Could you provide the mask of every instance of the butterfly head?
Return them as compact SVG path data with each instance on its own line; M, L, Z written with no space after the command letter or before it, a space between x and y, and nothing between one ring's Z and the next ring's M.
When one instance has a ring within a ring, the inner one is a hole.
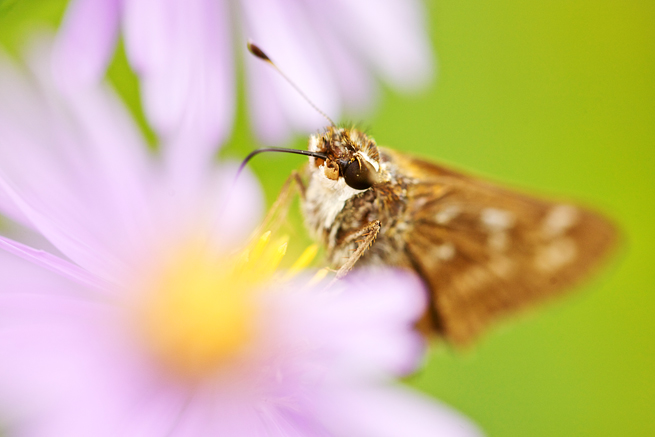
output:
M380 157L378 149L374 141L361 131L353 128L344 128L328 126L322 134L310 136L309 151L325 154L326 159L310 157L310 168L313 173L318 172L329 180L337 182L343 179L346 185L356 190L366 190L381 181L380 166Z

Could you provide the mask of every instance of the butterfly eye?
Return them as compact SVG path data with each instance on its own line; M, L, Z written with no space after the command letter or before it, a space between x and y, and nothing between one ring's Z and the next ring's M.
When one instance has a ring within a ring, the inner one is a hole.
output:
M370 188L373 184L373 173L376 171L367 163L363 163L356 159L349 163L346 167L344 173L344 177L346 184L352 188L359 190L364 190Z

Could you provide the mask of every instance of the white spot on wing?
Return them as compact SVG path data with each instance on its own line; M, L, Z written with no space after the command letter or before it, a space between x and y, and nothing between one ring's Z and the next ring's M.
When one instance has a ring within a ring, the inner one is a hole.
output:
M454 285L459 291L461 296L467 297L471 297L478 293L481 287L489 283L493 276L486 268L479 266L473 266L454 278Z
M435 215L434 219L437 224L443 225L447 224L452 220L457 217L460 213L460 207L456 205L449 205L444 208L437 213Z
M491 231L502 231L511 228L515 222L515 218L513 214L508 211L494 208L486 208L482 210L481 219L482 224Z
M544 219L542 229L542 233L545 238L553 238L563 234L574 225L576 224L579 219L579 211L574 207L570 205L557 205L551 209Z
M563 237L564 238L559 238L540 248L537 252L535 258L535 267L539 270L546 272L551 272L557 270L574 261L577 256L577 249L575 241L571 238Z
M482 210L480 218L483 227L487 229L489 233L487 243L490 249L497 252L502 252L508 249L509 243L508 229L514 226L515 222L515 215L507 211L494 208L486 208Z
M435 257L440 260L445 261L451 260L455 256L456 250L454 244L449 242L439 245L435 246L432 252Z

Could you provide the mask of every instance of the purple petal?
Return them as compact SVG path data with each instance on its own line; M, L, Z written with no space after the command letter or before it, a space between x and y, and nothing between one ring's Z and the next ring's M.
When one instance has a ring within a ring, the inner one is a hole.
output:
M235 179L236 165L215 166L211 162L207 162L204 169L179 173L180 167L162 169L159 185L160 189L149 199L149 207L156 218L150 231L142 236L144 252L140 252L142 257L151 258L148 254L157 248L167 251L191 237L205 236L214 247L224 251L235 249L243 244L258 223L262 213L263 195L257 180L249 170L245 169L239 177Z
M307 20L313 23L312 31L318 36L322 46L320 52L322 57L326 58L326 63L330 73L337 81L339 88L339 92L347 109L353 113L360 114L365 111L370 110L377 90L376 83L365 55L357 51L357 45L347 40L345 32L335 30L340 28L345 11L335 2L307 1L307 8L308 13Z
M483 435L475 425L456 412L426 397L402 388L388 387L360 387L362 388L336 389L325 399L324 420L333 431L335 436L420 437L446 436L451 437L477 437Z
M21 243L36 250L44 251L62 259L66 259L66 257L39 232L33 228L28 228L16 222L10 220L3 224L2 233L4 237Z
M425 348L425 342L413 327L423 313L426 303L425 288L418 278L406 272L398 271L358 271L349 276L345 284L340 284L345 290L322 304L320 312L312 313L313 324L322 321L331 326L322 326L315 335L319 336L315 341L323 345L338 362L333 365L343 368L345 372L359 375L364 378L372 378L404 375L414 370L422 358Z
M422 5L418 1L387 0L380 2L365 0L343 0L332 2L307 1L303 2L244 0L242 4L246 37L261 45L266 52L312 101L333 119L338 119L341 108L345 107L358 111L369 108L375 92L375 84L369 70L377 70L394 85L402 88L413 89L425 84L431 76L434 62L424 21ZM255 128L261 140L267 142L279 142L288 138L291 130L305 131L318 129L326 125L326 120L319 117L279 75L261 61L249 56L246 62L249 85L249 99Z
M378 68L385 79L398 88L413 89L424 85L431 78L434 61L427 33L424 6L417 0L338 0L338 7L343 13L330 15L335 32L340 33L359 49L360 55Z
M129 57L142 79L143 99L146 112L153 125L167 142L174 162L181 160L183 166L188 166L184 161L199 163L206 161L215 152L217 143L224 142L229 132L233 118L234 92L233 63L230 38L229 11L225 1L208 0L191 2L176 0L168 2L141 0L126 4L126 43Z
M157 435L164 435L172 437L191 437L205 435L216 435L254 437L265 435L279 435L274 433L265 433L266 429L257 414L253 404L253 396L242 392L232 393L224 387L207 384L198 386L191 390L176 390L159 386L142 398L140 403L136 405L126 421L120 434L129 437Z
M110 59L118 35L120 4L119 0L75 0L70 4L60 31L53 60L53 64L57 77L64 89L98 83L104 76L105 70Z
M0 191L0 214L2 214L14 221L26 227L30 228L32 226L26 216L21 212L20 208L16 206L6 194Z
M132 65L138 74L145 75L151 74L159 68L164 68L166 64L167 53L173 45L174 34L171 30L172 20L175 18L170 15L170 8L162 0L131 0L124 3L123 30L126 41L126 49Z
M63 223L50 215L46 216L23 199L7 182L0 178L0 190L7 193L39 231L53 244L76 263L104 279L109 279L115 276L116 272L123 270L120 266L120 262L108 252L101 249L106 244L99 240L98 236L83 227L84 222L72 223ZM35 197L30 203L40 203Z
M338 82L339 92L344 101L345 108L352 113L360 115L372 108L376 96L377 88L376 81L359 54L354 51L352 47L343 44L339 35L329 26L316 26L316 32L320 35L324 45L323 53L332 69L332 73Z
M229 434L217 433L211 428L212 422L211 411L210 407L214 400L211 398L205 398L197 399L197 397L191 399L183 408L177 418L175 425L168 435L172 437L190 437L204 435L244 435L242 434Z
M163 388L158 388L146 393L132 408L125 417L125 422L120 425L120 435L126 437L155 436L168 436L173 437L177 424L185 413L189 400L190 394L182 391L167 390Z
M290 400L290 406L257 392L249 393L242 388L233 393L223 387L219 388L205 387L205 390L197 390L184 415L181 425L172 436L177 437L193 437L199 435L216 435L252 437L266 436L275 437L331 437L313 415L313 412L308 410L309 403L297 403Z
M77 266L46 252L32 248L6 238L0 236L0 248L8 252L47 270L55 273L82 285L98 290L106 289L106 284L104 284L93 275Z
M260 222L263 211L264 197L258 180L248 169L244 169L237 180L236 175L237 165L224 164L216 174L216 182L209 185L215 199L211 223L215 230L215 247L229 248L244 243Z
M72 145L64 145L56 153L82 155L86 158L85 166L94 166L90 172L87 168L85 176L95 179L104 176L106 185L116 187L121 204L125 204L125 192L137 190L141 196L133 200L139 206L147 197L143 187L150 188L151 178L151 160L144 140L130 113L111 89L101 85L63 94L59 93L47 66L47 60L50 56L48 42L37 42L27 54L31 69L39 82L41 95L37 96L45 110L40 116L45 120L51 121L47 127L56 134L59 129L63 130L60 135L52 135L53 140L60 139L70 141ZM32 112L38 114L36 108L31 107Z
M287 399L261 399L257 408L258 418L262 425L264 433L260 432L253 436L258 436L263 434L268 436L285 437L332 437L334 436L315 414L313 399L306 399L299 400L292 397ZM312 398L318 393L312 393Z
M0 354L4 357L0 362L0 405L3 410L23 417L26 428L19 428L28 435L77 436L95 435L108 436L122 435L130 412L134 413L140 399L157 387L161 392L162 384L156 383L157 367L145 365L141 351L134 349L132 331L127 329L130 321L125 319L124 308L103 302L63 296L64 291L56 289L56 281L49 284L49 293L0 293Z
M21 407L19 413L28 414L29 410L37 410L47 405L60 404L68 399L64 394L72 394L81 386L86 386L84 367L87 354L98 350L100 344L104 345L102 332L109 318L114 317L112 307L99 300L92 301L93 293L75 283L9 255L0 252L2 274L0 278L0 354L3 358L0 362L0 402L4 411L8 411L4 407Z
M5 62L0 65L0 131L4 140L0 152L0 190L22 214L67 256L83 267L109 278L109 271L119 269L130 237L138 238L149 225L149 210L144 207L153 183L146 148L130 118L112 94L106 89L87 87L82 93L69 93L65 99L56 92L47 71L48 54L42 47L32 53L32 66L42 85L39 93Z
M252 120L252 127L261 142L269 144L283 144L289 141L293 130L291 122L281 108L281 104L274 89L274 78L267 69L267 65L259 65L261 60L246 58L246 78L248 85L246 89L249 105L249 115Z
M333 68L323 54L323 47L303 7L295 2L289 2L281 0L245 0L241 2L243 10L246 36L258 44L269 56L314 103L320 109L334 119L338 119L342 104L335 78L330 73ZM260 70L257 74L249 73L250 87L256 91L249 96L255 119L255 126L265 126L257 132L264 142L283 137L283 134L275 131L276 125L266 121L270 118L277 120L280 116L274 112L281 112L293 129L306 132L315 130L328 124L327 120L314 110L277 72L260 60L248 55L245 68ZM263 85L256 83L263 80Z

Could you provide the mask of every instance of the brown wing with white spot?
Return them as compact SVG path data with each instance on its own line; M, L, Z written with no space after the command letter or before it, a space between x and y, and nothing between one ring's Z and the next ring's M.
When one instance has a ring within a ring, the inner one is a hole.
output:
M616 239L616 229L606 218L579 206L542 200L497 187L421 161L414 161L415 183L408 187L409 211L413 220L413 230L408 234L406 249L414 267L429 285L432 293L432 325L437 331L456 344L466 344L476 338L491 322L560 293L589 274L607 253Z

